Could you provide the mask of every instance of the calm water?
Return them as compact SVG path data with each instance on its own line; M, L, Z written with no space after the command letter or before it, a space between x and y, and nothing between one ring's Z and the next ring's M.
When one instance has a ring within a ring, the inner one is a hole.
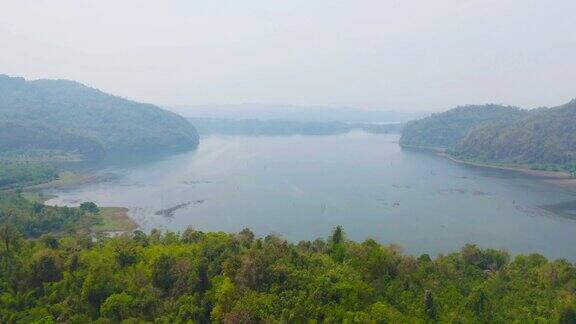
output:
M461 165L425 152L401 149L397 144L398 136L351 133L346 135L326 136L261 137L215 136L203 139L198 150L146 163L109 167L103 171L119 175L113 180L55 192L59 196L47 203L61 205L73 205L81 201L94 201L100 205L129 207L132 216L147 230L156 227L181 231L190 225L205 231L238 231L247 226L259 235L277 233L290 240L312 239L327 236L335 225L341 224L350 238L357 240L373 238L383 243L399 243L408 254L452 252L469 242L486 247L503 248L513 253L539 252L551 257L564 257L576 261L576 221L545 210L540 206L575 201L575 193L548 184L520 173Z

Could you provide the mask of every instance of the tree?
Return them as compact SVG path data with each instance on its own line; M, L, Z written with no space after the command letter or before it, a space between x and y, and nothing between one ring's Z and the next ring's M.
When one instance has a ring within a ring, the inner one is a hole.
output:
M21 235L19 231L9 222L5 220L4 224L0 225L0 257L3 261L3 269L9 273L13 271L12 270L14 265L14 257L15 249L19 247L21 239Z
M489 315L488 303L488 299L486 294L482 288L477 288L472 291L468 298L466 306L478 317L482 319L487 315Z
M58 249L59 245L58 239L51 235L43 235L41 238L41 240L46 247L53 250Z
M117 263L121 268L125 268L137 262L137 253L135 243L131 238L125 235L122 235L112 240L111 244L115 254Z
M99 209L97 205L93 202L83 202L82 204L81 202L80 208L82 211L95 214L99 213Z
M572 324L576 323L576 306L574 300L571 298L565 298L560 304L560 306L558 312L558 319L557 319L559 324Z
M181 241L185 243L194 243L199 241L203 237L203 233L200 231L195 230L192 226L188 226L182 234L181 237Z
M249 247L252 243L255 237L254 233L249 229L248 228L244 228L243 230L239 232L236 236L237 239L240 244L241 245L245 247Z
M135 303L134 298L124 292L121 293L110 295L104 302L101 307L101 315L108 318L118 322L128 318L133 314L138 312L134 309Z
M17 229L9 222L5 221L0 227L0 240L2 244L3 251L1 252L8 254L10 253L12 248L18 243L21 236Z
M432 292L432 291L428 289L425 291L424 300L424 310L427 318L431 320L436 320L437 318L437 311L435 303Z
M62 276L61 262L58 255L53 251L49 250L46 250L39 252L32 266L32 268L35 278L35 282L38 287L41 283L50 282L55 282L61 280Z
M330 238L330 242L333 244L339 244L343 242L345 233L344 235L343 227L340 225L338 225L333 231L331 236Z
M175 279L173 275L173 269L175 262L174 257L164 254L159 257L153 265L152 274L152 281L153 285L161 290L167 295L174 283Z

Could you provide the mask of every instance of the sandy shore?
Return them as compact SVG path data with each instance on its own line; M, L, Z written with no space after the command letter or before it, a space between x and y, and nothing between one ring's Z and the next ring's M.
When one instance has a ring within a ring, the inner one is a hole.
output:
M572 177L569 173L560 171L553 171L537 170L519 167L515 167L501 166L483 163L461 160L443 152L437 152L436 155L444 157L454 162L463 164L489 168L513 171L523 173L534 177L541 178L545 182L555 185L563 187L572 189L576 189L576 178Z

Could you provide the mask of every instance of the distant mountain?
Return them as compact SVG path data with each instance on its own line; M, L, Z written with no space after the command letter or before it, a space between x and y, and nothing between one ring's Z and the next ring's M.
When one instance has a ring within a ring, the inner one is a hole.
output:
M235 119L240 120L279 120L305 122L331 122L354 123L400 122L403 122L417 118L423 117L424 113L411 113L377 110L369 110L341 107L323 107L267 104L239 104L237 105L202 105L169 107L169 109L186 117L197 118Z
M183 117L150 104L139 103L108 94L73 81L61 80L46 80L26 81L25 79L0 75L0 153L5 154L30 154L51 152L56 154L81 155L88 158L97 158L108 152L125 152L145 150L166 151L195 148L198 144L198 135L193 126Z
M189 118L190 122L195 126L201 136L206 136L216 134L254 136L275 136L298 135L330 135L347 133L353 130L363 130L370 133L400 133L402 125L401 123L383 124L352 123L336 122L291 121L289 120L268 120L246 119L200 118Z
M473 130L457 145L454 154L462 158L491 162L519 164L532 166L537 168L574 170L576 166L576 99L569 103L558 107L538 110L526 118L511 123L490 125Z
M422 119L409 122L404 126L400 142L400 144L407 146L432 147L435 148L454 148L473 130L480 127L497 123L500 124L508 124L526 117L530 114L529 111L520 109L515 107L496 105L491 104L489 105L471 105L458 107L442 113L438 113Z

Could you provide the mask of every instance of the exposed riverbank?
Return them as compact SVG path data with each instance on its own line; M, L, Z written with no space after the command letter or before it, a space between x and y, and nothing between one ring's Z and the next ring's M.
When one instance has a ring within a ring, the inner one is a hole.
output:
M561 171L551 171L530 169L529 167L517 166L506 166L494 164L463 160L457 158L447 153L436 153L440 156L442 156L452 161L458 163L482 167L490 168L520 172L532 176L540 178L545 182L555 185L576 190L576 179L567 172Z
M56 189L72 188L78 186L109 180L113 176L109 175L82 174L74 172L66 171L61 173L58 178L52 181L31 186L25 188L22 194L24 198L34 202L44 203L58 196L50 193L51 190ZM102 220L101 223L93 225L91 230L96 233L119 233L128 231L132 231L138 228L140 225L129 216L129 209L124 207L108 206L100 206L100 210L99 214Z
M576 179L570 173L563 171L553 171L532 169L528 166L514 165L501 165L494 163L482 162L460 159L448 153L444 148L431 147L399 145L404 148L428 151L437 155L448 159L456 163L480 167L504 170L519 172L535 177L540 178L545 182L562 187L572 189L576 189Z

